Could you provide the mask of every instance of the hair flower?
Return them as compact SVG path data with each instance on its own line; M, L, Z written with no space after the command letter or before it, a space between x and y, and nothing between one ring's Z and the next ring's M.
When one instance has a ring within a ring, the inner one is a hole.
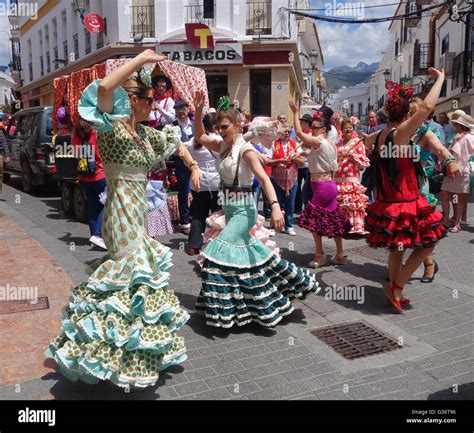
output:
M359 123L359 119L355 116L351 116L350 118L350 122L354 125L358 124Z
M144 84L147 88L152 88L152 84L151 71L148 67L141 67L138 71L138 75L140 82Z

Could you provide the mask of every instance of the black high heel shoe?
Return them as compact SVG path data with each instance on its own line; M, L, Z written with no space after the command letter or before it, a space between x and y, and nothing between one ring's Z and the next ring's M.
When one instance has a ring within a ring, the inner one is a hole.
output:
M434 271L432 276L430 277L423 276L420 280L420 282L425 283L430 283L433 281L436 274L439 270L439 268L437 262L433 260L433 263L427 266L424 267L433 266L434 264Z

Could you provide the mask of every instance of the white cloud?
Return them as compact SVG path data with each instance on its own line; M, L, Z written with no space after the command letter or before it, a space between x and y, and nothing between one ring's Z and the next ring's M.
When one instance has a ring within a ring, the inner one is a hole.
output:
M10 33L9 35L10 24L7 16L0 16L0 65L7 65L10 61L11 48Z
M391 22L354 24L333 23L317 20L316 22L325 61L324 69L327 70L335 67L344 65L353 66L362 61L368 64L380 61L389 41L389 33L388 28ZM397 7L392 5L370 9L364 9L364 18L385 17L392 17ZM328 5L332 5L333 1L324 1L318 0L311 2L311 8L327 8ZM361 3L366 7L386 4L387 0L372 0L369 2L362 2L356 0L352 3ZM325 15L325 10L316 11L315 10L310 13ZM342 0L337 0L335 4L340 4ZM342 2L347 4L351 3L350 1Z

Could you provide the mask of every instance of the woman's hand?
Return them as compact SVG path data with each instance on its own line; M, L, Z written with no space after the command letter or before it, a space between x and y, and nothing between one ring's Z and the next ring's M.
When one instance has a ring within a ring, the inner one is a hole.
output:
M198 166L194 166L191 170L191 182L193 189L194 190L198 192L200 191L200 182L203 176L201 171Z
M293 113L296 114L298 112L298 108L293 101L290 100L289 102L289 106Z
M203 91L199 90L194 93L194 101L195 109L196 113L198 111L202 112L205 104L205 95Z
M440 79L444 80L445 76L444 68L439 70L432 67L431 66L428 70L429 75L430 75L436 79Z
M461 176L461 172L457 162L452 162L446 165L446 172L447 176L451 179L453 179L457 176Z
M271 218L272 225L276 231L281 232L284 226L284 218L281 210L279 206L276 203L272 205L272 209Z
M167 59L167 57L163 55L156 53L156 51L152 49L145 49L140 55L142 56L144 64L149 63L157 63Z

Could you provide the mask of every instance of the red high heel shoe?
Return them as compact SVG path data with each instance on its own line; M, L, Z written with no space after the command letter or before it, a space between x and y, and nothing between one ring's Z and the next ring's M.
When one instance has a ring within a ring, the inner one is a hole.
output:
M397 288L398 289L402 291L403 289L395 283L391 282L389 287L385 286L384 289L384 293L387 299L391 304L396 309L398 313L403 313L403 309L400 300L396 300L394 297L394 292ZM386 289L390 290L390 294L389 296Z

